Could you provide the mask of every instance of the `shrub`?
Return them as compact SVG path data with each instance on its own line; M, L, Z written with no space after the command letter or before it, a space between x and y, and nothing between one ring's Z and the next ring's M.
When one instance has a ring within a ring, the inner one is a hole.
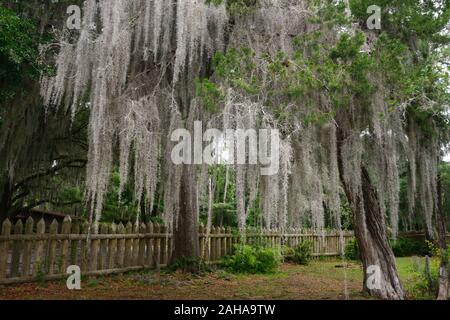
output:
M293 257L292 259L295 263L303 265L307 265L311 259L312 255L312 247L313 245L311 241L302 241L294 248Z
M358 245L356 239L353 238L346 244L345 249L344 255L347 260L359 260L360 258L359 250Z
M391 244L393 252L396 257L403 257L415 255L422 255L429 254L429 251L427 247L425 242L415 239L404 237L398 237L395 241L391 239Z
M415 299L434 299L436 296L438 288L440 259L438 257L430 258L429 270L430 271L426 272L425 262L425 258L415 258L410 267L410 274L411 280L406 284L406 288L410 296Z
M285 262L286 261L292 261L293 259L294 254L294 250L293 248L286 245L282 245L281 248L281 254Z
M249 273L253 274L260 273L270 273L275 272L280 263L280 254L271 248L265 248L260 246L238 245L234 245L233 255L225 257L222 261L221 265L225 268L232 272L239 273Z

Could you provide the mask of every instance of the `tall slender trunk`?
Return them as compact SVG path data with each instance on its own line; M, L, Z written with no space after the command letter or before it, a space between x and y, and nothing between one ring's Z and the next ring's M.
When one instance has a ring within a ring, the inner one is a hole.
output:
M397 300L404 299L404 292L397 273L394 255L388 240L387 229L376 190L373 186L367 169L361 163L361 190L355 194L353 190L353 186L349 185L344 178L344 167L342 153L342 145L344 137L343 133L340 128L338 131L338 163L341 181L353 214L354 228L356 238L358 245L363 266L363 272L364 276L363 285L363 291L371 295L382 299ZM378 274L380 281L373 283L372 280L376 280Z
M437 190L438 194L437 215L438 244L441 251L441 259L439 273L439 281L438 300L447 300L449 296L449 286L450 276L448 258L447 252L446 235L446 221L442 201L442 189L441 178L438 174Z
M171 262L182 261L186 272L193 272L197 271L198 265L198 261L200 257L197 210L196 197L196 185L194 177L194 171L195 167L191 165L183 165L180 186L180 211L175 223L173 232L174 236L174 250L172 255Z

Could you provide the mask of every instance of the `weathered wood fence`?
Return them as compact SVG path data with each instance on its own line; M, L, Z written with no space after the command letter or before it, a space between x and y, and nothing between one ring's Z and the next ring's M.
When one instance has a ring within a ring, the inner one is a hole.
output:
M164 226L150 223L136 226L129 222L126 226L122 224L101 224L97 233L88 234L87 225L72 224L70 218L66 217L60 226L55 220L48 226L42 219L36 225L31 217L26 220L25 224L20 220L13 226L9 220L5 220L2 225L0 239L0 284L8 284L34 281L38 279L56 279L64 276L69 265L79 265L83 275L96 275L123 272L147 268L157 268L167 265L173 246L173 238ZM246 243L260 243L274 247L282 244L293 247L303 240L310 240L313 244L313 255L336 256L341 252L340 232L330 232L318 234L311 231L295 230L282 235L276 230L249 230L245 238ZM243 239L233 232L229 229L212 227L209 233L204 227L200 227L199 242L203 259L207 262L213 263L230 253L233 245ZM353 237L353 232L343 232L344 244Z

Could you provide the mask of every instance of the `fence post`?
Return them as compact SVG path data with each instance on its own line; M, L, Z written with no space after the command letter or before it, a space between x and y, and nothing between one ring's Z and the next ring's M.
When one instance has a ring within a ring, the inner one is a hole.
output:
M69 248L69 244L70 240L69 239L65 237L65 238L62 243L61 256L61 266L60 273L63 274L66 272L68 259ZM70 216L66 216L63 221L61 233L67 236L70 234L71 228L71 220Z
M146 247L146 238L143 237L139 239L139 251L137 263L140 266L145 266L145 261L146 261L145 257ZM145 235L146 231L146 225L143 223L140 224L139 232L141 235Z
M6 274L7 266L9 251L9 241L7 240L3 240L5 241L0 241L0 279L6 278ZM10 236L11 230L11 223L8 218L3 221L1 235L5 237L6 237Z
M125 260L124 262L125 256L125 238L122 237L118 239L117 264L120 268L124 266ZM124 225L120 222L118 226L118 234L121 235L125 234L125 229Z
M43 265L45 260L44 253L44 241L42 240L37 240L36 242L35 257L35 262L33 266L33 276L35 276L40 272L44 272L44 265ZM36 234L39 235L43 235L45 232L45 222L43 218L42 217L38 223L37 222L37 227Z
M53 239L50 239L49 247L48 268L48 273L50 274L54 274L55 270L54 266L55 262L56 250L57 240ZM58 228L58 222L54 218L49 228L49 232L50 236L55 235L57 234Z
M31 248L32 250L32 241L28 240L25 240L23 256L23 260L22 264L23 268L23 276L27 278L30 274L31 255L32 253ZM33 231L34 221L31 216L26 220L25 227L25 235L32 235Z
M117 238L114 238L109 241L109 246L108 269L113 269L115 268L115 264L117 249ZM114 223L112 223L109 228L109 230L110 234L115 235L117 230L116 224Z
M21 253L22 255L23 240L15 239L13 242L13 250L11 268L11 277L18 277L19 275L19 268ZM16 223L14 229L14 235L22 235L23 229L23 224L21 220L19 219Z
M152 237L153 235L153 224L151 221L147 223L146 228L146 232L149 237L147 238L147 242L146 261L146 266L151 267L153 266L154 259L153 258L153 254L154 250L153 247L154 241Z

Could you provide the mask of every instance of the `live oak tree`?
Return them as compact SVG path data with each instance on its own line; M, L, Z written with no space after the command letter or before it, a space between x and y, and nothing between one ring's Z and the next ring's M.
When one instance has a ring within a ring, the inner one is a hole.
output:
M72 121L63 108L57 111L45 109L39 98L39 77L41 73L49 71L49 67L40 60L38 48L40 42L47 41L48 36L46 24L53 19L48 10L40 13L41 2L4 2L0 8L0 58L1 62L0 77L0 222L7 218L12 219L20 212L44 203L63 204L73 203L73 199L61 199L57 194L63 185L70 185L69 181L74 181L81 176L86 162L85 156L86 148L85 138L87 125L86 110L80 111Z
M89 109L86 191L91 223L96 224L100 219L114 165L119 165L120 193L131 179L136 200L153 209L157 196L164 201L163 220L174 233L175 242L173 258L193 261L199 257L198 240L199 199L209 192L210 173L208 166L197 164L174 165L170 156L174 144L169 137L176 128L192 129L195 120L202 120L205 127L232 129L277 129L281 132L279 173L271 176L260 176L260 165L232 165L238 226L243 233L257 199L262 212L262 224L266 227L300 227L307 223L320 232L324 227L327 213L337 228L342 226L342 193L352 210L354 227L363 262L365 290L372 295L386 299L404 299L404 293L396 271L394 256L388 240L396 237L398 229L400 175L408 175L409 217L421 216L429 238L435 237L438 185L437 175L441 149L448 141L448 74L444 67L448 61L448 25L450 10L450 1L400 1L214 0L209 1L187 0L87 0L83 4L81 30L61 31L58 43L45 46L42 52L46 57L54 56L56 74L45 73L41 78L41 98L47 108L75 114L84 108ZM367 29L367 7L378 4L382 10L382 30ZM374 265L381 269L381 289L367 287L367 268Z

